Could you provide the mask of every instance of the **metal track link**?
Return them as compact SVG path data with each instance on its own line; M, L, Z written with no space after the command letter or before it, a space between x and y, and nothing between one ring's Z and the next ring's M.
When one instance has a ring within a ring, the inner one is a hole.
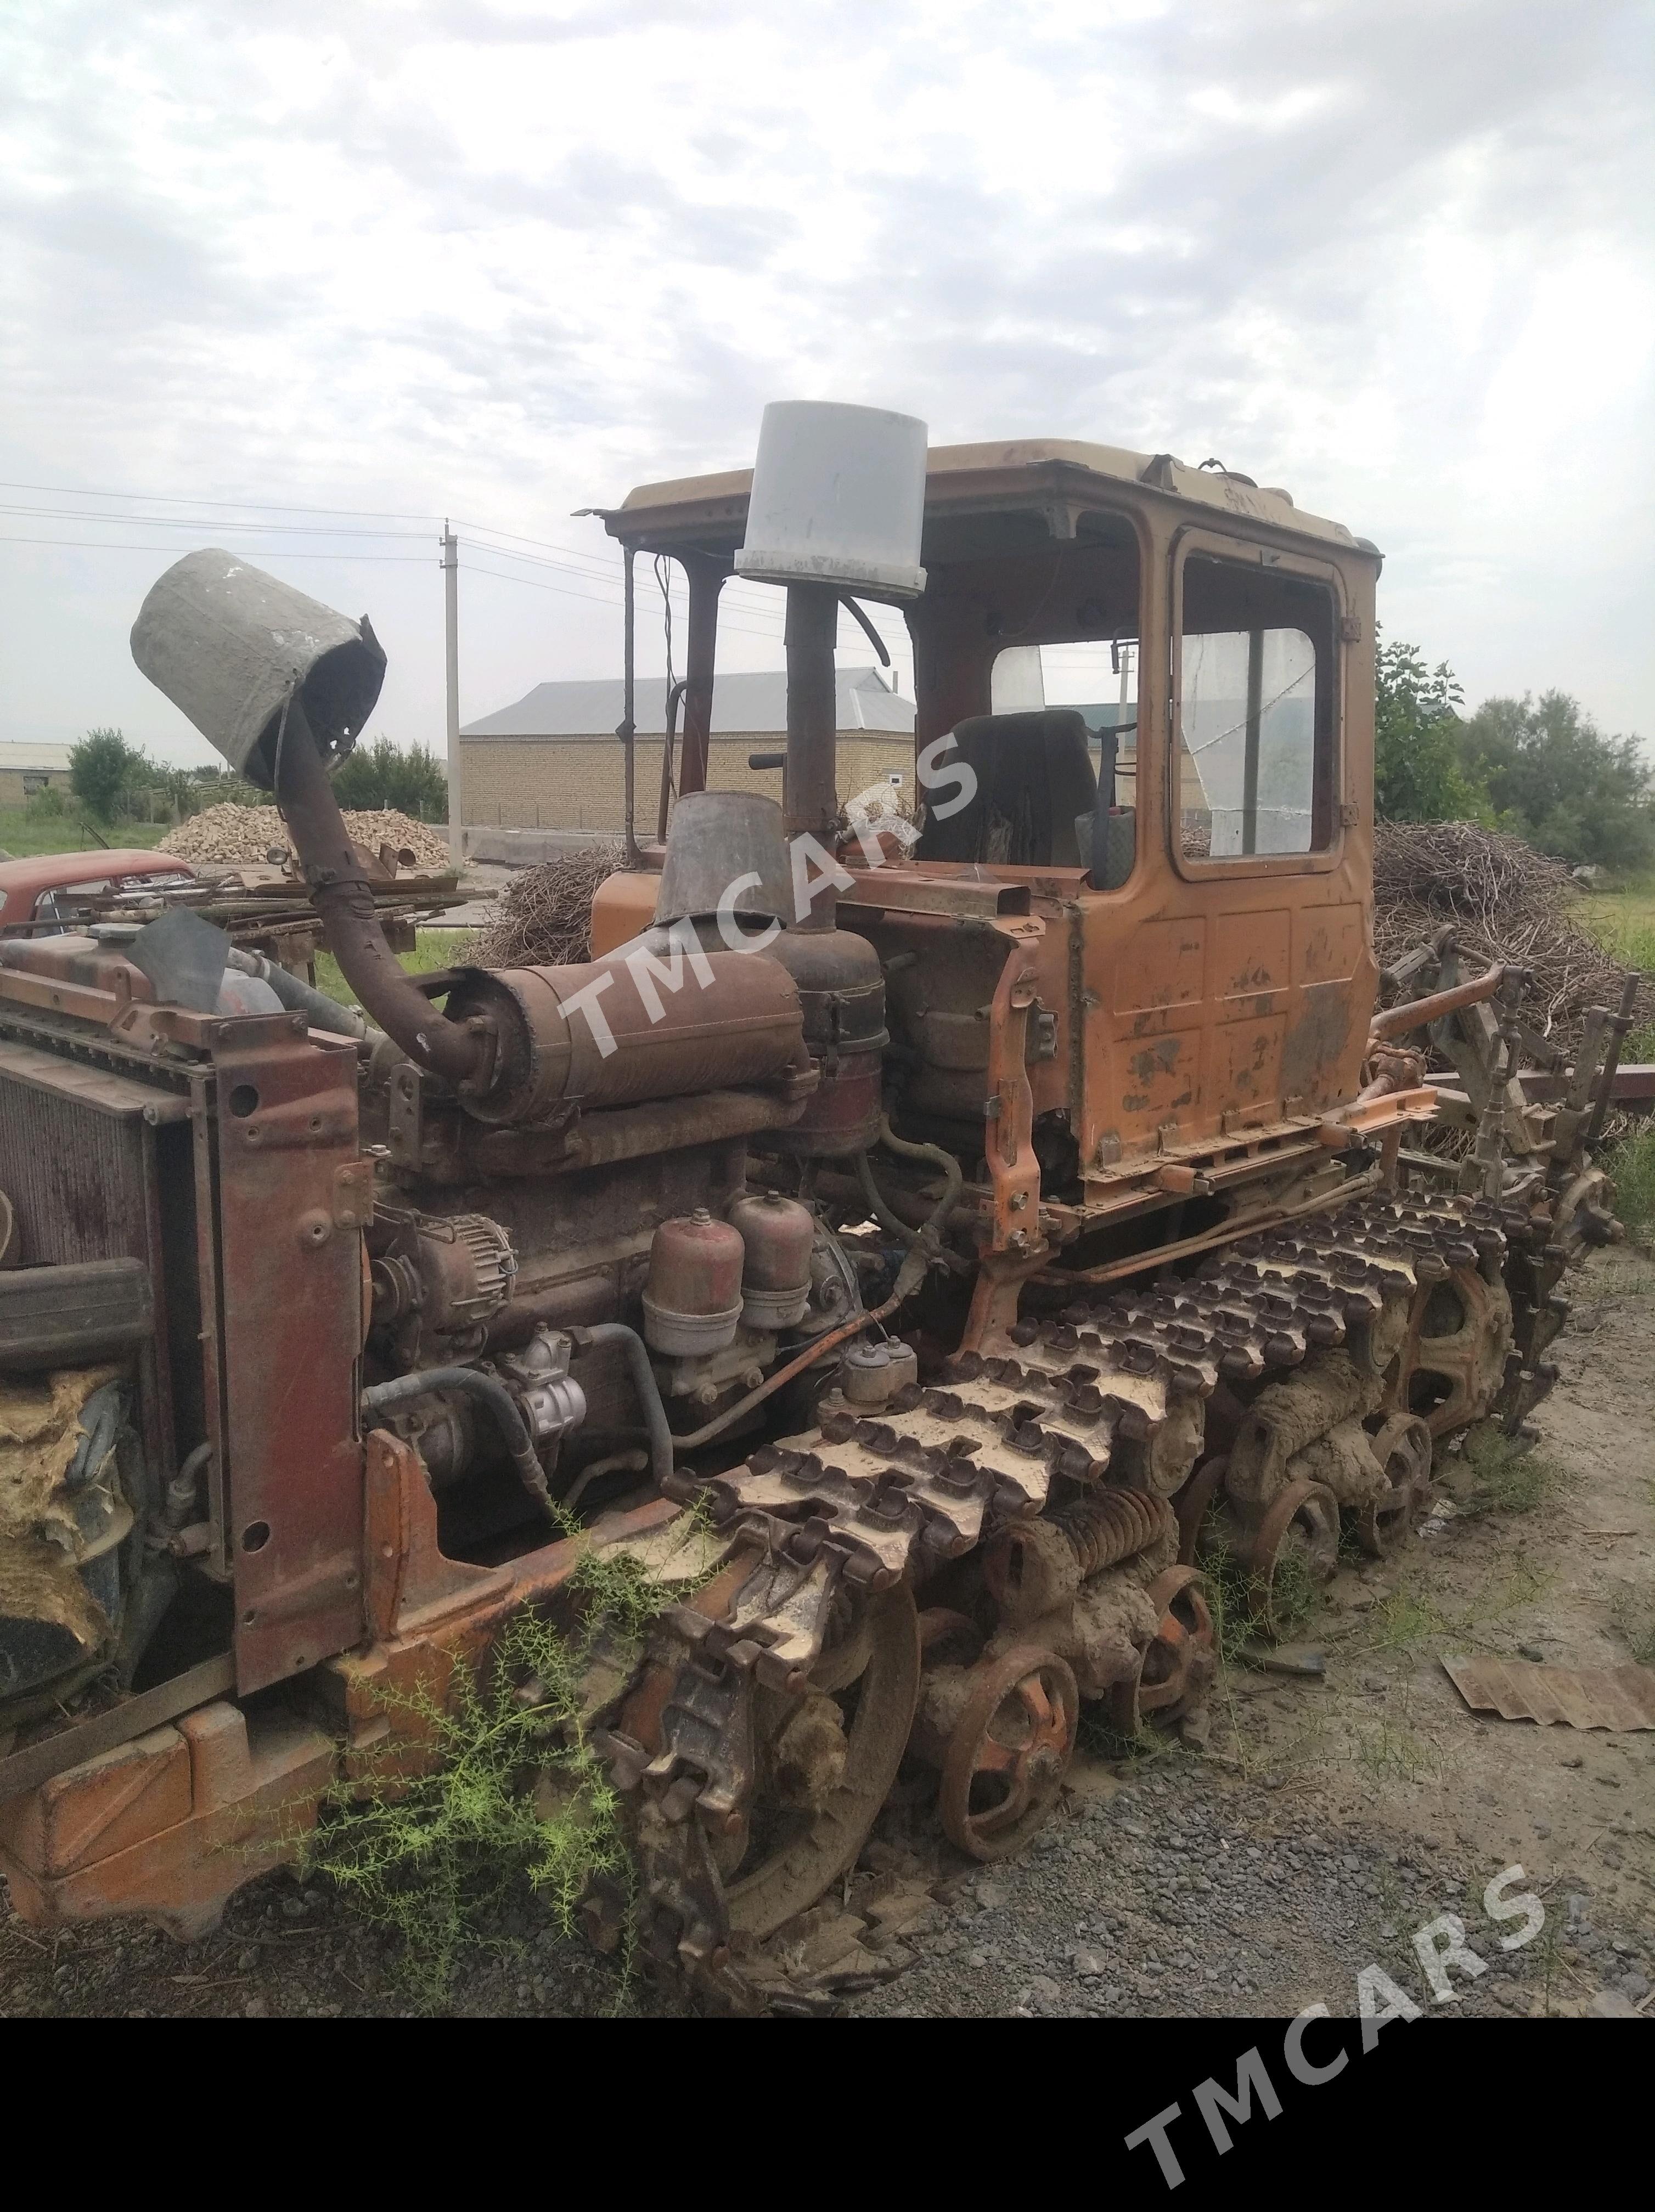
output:
M878 1589L905 1577L922 1582L934 1568L977 1547L991 1527L1040 1515L1058 1475L1087 1486L1117 1482L1169 1494L1184 1478L1202 1441L1202 1404L1221 1380L1251 1382L1369 1331L1386 1307L1469 1265L1497 1273L1514 1237L1528 1235L1527 1216L1471 1198L1369 1194L1322 1218L1242 1243L1216 1255L1200 1275L1018 1322L1007 1354L961 1353L946 1364L936 1383L906 1388L875 1413L828 1394L816 1431L759 1448L743 1466L704 1480L679 1475L677 1494L706 1498L715 1524L804 1569L831 1553L849 1581ZM738 1639L750 1650L785 1646L790 1664L808 1663L796 1619L785 1625L751 1620Z

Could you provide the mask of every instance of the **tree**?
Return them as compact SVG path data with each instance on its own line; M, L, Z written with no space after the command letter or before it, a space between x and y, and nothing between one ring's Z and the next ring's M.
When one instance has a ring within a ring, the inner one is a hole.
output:
M142 750L129 744L119 729L100 728L89 732L70 749L70 781L76 797L94 817L107 823L119 813L126 793L142 778L155 774Z
M1467 766L1482 782L1502 823L1547 852L1570 861L1625 869L1646 866L1655 854L1655 801L1650 767L1636 736L1605 736L1573 697L1549 690L1538 698L1486 700L1464 726L1461 744Z
M1482 810L1482 795L1474 778L1466 775L1461 757L1460 687L1446 661L1428 670L1416 647L1399 640L1379 642L1376 659L1375 744L1375 791L1377 816L1388 820L1432 821L1474 817Z
M369 746L359 744L339 766L332 780L340 805L356 810L395 809L419 820L445 823L447 817L447 787L443 767L426 747L416 744L405 751L383 737Z

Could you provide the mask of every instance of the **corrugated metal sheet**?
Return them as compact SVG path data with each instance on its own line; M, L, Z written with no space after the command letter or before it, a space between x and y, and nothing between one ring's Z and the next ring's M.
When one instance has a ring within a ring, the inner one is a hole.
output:
M517 703L464 726L461 740L523 740L584 737L610 741L621 718L624 696L620 678L545 683L537 686ZM714 685L712 735L775 735L786 730L786 678L783 671L720 673ZM914 729L915 705L892 691L878 671L866 667L839 670L837 676L838 730L846 733L861 730L908 734ZM641 736L662 734L666 727L666 679L640 678L636 687L635 727Z
M1476 1710L1493 1710L1506 1719L1530 1719L1542 1725L1562 1723L1579 1729L1635 1730L1655 1729L1655 1671L1630 1664L1613 1669L1571 1669L1544 1663L1445 1656L1441 1663L1468 1704Z

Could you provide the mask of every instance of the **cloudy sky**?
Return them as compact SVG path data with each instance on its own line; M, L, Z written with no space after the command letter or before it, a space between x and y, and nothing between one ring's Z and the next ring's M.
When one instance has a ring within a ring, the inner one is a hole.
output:
M6 0L0 40L0 738L65 739L106 721L180 761L207 749L130 665L126 635L143 590L177 551L225 543L351 613L369 610L392 660L378 726L441 746L441 602L435 533L450 514L462 535L462 714L486 714L544 678L618 671L619 586L601 526L571 515L652 477L746 463L767 398L816 396L889 404L924 416L934 441L1054 434L1226 462L1383 546L1382 621L1457 669L1469 697L1560 685L1611 727L1655 737L1652 669L1652 78L1655 12L1648 0L258 0L258 5ZM727 665L777 665L780 620L750 586L727 605Z

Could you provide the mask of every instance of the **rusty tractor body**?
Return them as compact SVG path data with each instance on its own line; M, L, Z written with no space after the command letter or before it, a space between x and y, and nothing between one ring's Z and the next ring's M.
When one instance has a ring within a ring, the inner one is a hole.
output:
M1215 1666L1203 1561L1220 1547L1249 1571L1267 1622L1285 1558L1329 1573L1344 1522L1372 1555L1406 1540L1441 1437L1486 1417L1515 1431L1547 1387L1565 1270L1615 1230L1591 1155L1623 1022L1605 1009L1580 1063L1540 1106L1517 1079L1516 970L1463 977L1451 939L1421 950L1408 1002L1378 1013L1371 873L1375 549L1238 476L1096 446L1053 442L934 449L924 484L924 589L905 606L916 667L918 828L838 802L831 738L834 584L791 586L783 803L703 791L721 594L746 532L746 474L643 488L604 518L626 562L660 554L688 572L691 622L672 827L599 893L588 964L408 978L390 957L325 772L370 710L384 661L369 629L310 617L315 659L272 659L283 586L204 553L163 578L134 632L139 660L283 806L321 923L368 1019L232 993L211 946L170 917L119 943L71 933L0 943L0 1857L16 1909L41 1923L137 1910L190 1932L283 1855L355 1759L422 1755L405 1690L444 1687L522 1606L557 1607L585 1546L660 1562L685 1509L709 1513L721 1554L710 1579L663 1595L646 1651L590 1721L630 1812L646 1951L734 2002L761 2002L789 1930L854 1863L905 1761L968 1856L1015 1852L1055 1803L1086 1702L1129 1734L1192 1712ZM1136 659L1136 702L1052 709L1029 689L1032 653L1080 646ZM245 620L246 696L200 659Z

